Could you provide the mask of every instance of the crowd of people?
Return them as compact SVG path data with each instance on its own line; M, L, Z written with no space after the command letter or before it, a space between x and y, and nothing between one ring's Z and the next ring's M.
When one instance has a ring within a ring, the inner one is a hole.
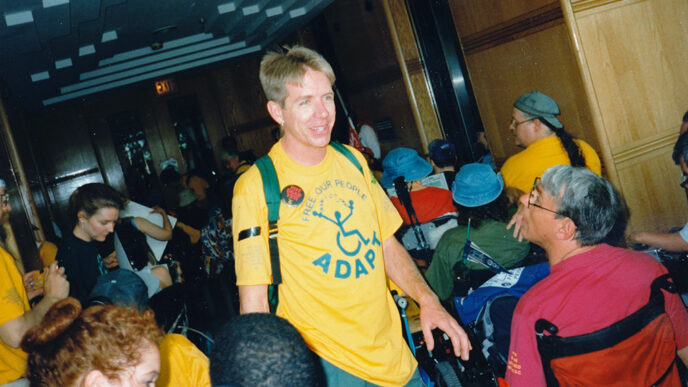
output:
M510 386L542 386L557 383L588 385L679 385L679 366L688 364L688 312L661 262L644 253L610 245L612 234L625 227L625 206L615 188L601 176L601 161L592 146L565 131L556 101L537 90L521 95L514 103L509 129L522 149L497 169L480 132L480 159L460 165L454 143L440 138L429 143L427 156L405 146L390 150L384 158L371 122L361 125L360 149L330 143L335 117L334 72L323 56L299 45L264 55L259 72L269 115L280 127L281 137L261 160L239 150L231 137L224 141L221 158L225 168L216 189L199 173L180 174L176 160L165 161L160 176L167 210L153 206L152 213L162 218L159 226L142 217L119 217L128 201L107 184L91 183L77 188L69 199L71 228L42 274L23 272L9 243L0 247L0 385L19 386L187 385L192 386L369 386L424 386L427 379L402 334L402 321L390 287L416 302L427 349L434 349L433 329L444 331L456 357L467 361L475 343L446 306L491 282L490 278L539 261L548 263L549 274L529 285L508 315L505 380ZM144 236L168 242L177 232L205 249L207 275L230 269L235 274L241 313L218 331L208 355L183 336L163 332L146 301L182 280L177 261L150 259ZM676 233L633 232L626 241L677 251L688 251L688 224ZM688 135L682 130L672 156L685 175L681 186L688 191ZM0 222L7 231L10 207L4 182L0 182ZM168 211L179 217L173 227ZM3 238L12 242L11 227Z

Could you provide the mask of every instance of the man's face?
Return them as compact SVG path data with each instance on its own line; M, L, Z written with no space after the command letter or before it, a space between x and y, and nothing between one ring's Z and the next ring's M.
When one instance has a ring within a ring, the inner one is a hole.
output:
M515 138L515 143L517 146L525 148L537 140L535 131L536 127L536 120L528 118L525 114L518 109L514 108L512 112L512 118L508 128L513 134Z
M291 83L286 84L287 95L283 107L271 100L272 107L268 107L273 119L284 127L283 145L299 152L305 152L324 149L329 143L332 130L335 120L335 109L334 94L329 79L324 73L308 69L303 78L301 86Z
M553 238L557 225L561 220L554 212L558 211L558 205L552 196L545 192L541 184L538 183L531 192L521 196L520 201L522 205L521 234L524 238L543 247L543 242L545 243Z
M9 196L7 195L7 191L6 187L0 187L0 225L4 224L9 221L9 214L11 210L11 206L9 203Z
M223 160L223 164L226 170L236 171L239 165L239 158L237 157L224 157Z

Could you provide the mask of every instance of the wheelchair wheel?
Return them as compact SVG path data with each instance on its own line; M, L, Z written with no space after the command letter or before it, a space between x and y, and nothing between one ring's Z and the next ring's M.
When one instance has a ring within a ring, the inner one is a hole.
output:
M445 361L441 361L435 364L435 381L438 387L460 387L462 386L456 374L454 369L449 362Z

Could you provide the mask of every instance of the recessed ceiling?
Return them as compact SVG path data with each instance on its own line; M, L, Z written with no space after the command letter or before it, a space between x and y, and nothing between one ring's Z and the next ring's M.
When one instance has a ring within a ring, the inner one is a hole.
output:
M103 0L0 0L0 77L10 88L12 97L31 110L150 79L258 52L305 24L326 7L332 0Z

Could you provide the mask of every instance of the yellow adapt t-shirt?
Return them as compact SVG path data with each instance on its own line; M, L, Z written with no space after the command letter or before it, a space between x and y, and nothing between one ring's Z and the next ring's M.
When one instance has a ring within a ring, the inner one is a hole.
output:
M379 385L403 385L409 380L417 365L402 337L399 313L388 290L381 242L392 236L401 223L401 218L368 169L363 174L341 153L328 146L324 161L314 166L303 166L291 160L278 142L270 152L279 179L282 196L278 226L282 284L279 288L279 303L277 314L291 322L302 335L311 349L325 360L358 377ZM238 286L271 284L271 268L268 250L267 213L262 181L258 168L254 166L242 175L236 183L233 199L233 226L237 279ZM238 240L240 231L260 226L260 235ZM367 165L361 154L349 147L363 166ZM292 204L284 200L286 195Z
M0 326L26 313L30 308L27 295L23 284L22 277L17 269L12 256L0 247ZM24 376L26 368L26 363L27 355L20 349L11 347L0 340L0 385L14 381Z
M505 187L514 187L525 193L529 193L536 177L541 177L544 172L551 167L557 165L570 165L569 157L560 140L556 135L555 135L536 141L522 151L508 158L502 167L501 172L504 182ZM575 139L576 144L578 145L585 160L587 168L598 175L601 175L601 163L599 157L593 148L585 142L579 139Z

